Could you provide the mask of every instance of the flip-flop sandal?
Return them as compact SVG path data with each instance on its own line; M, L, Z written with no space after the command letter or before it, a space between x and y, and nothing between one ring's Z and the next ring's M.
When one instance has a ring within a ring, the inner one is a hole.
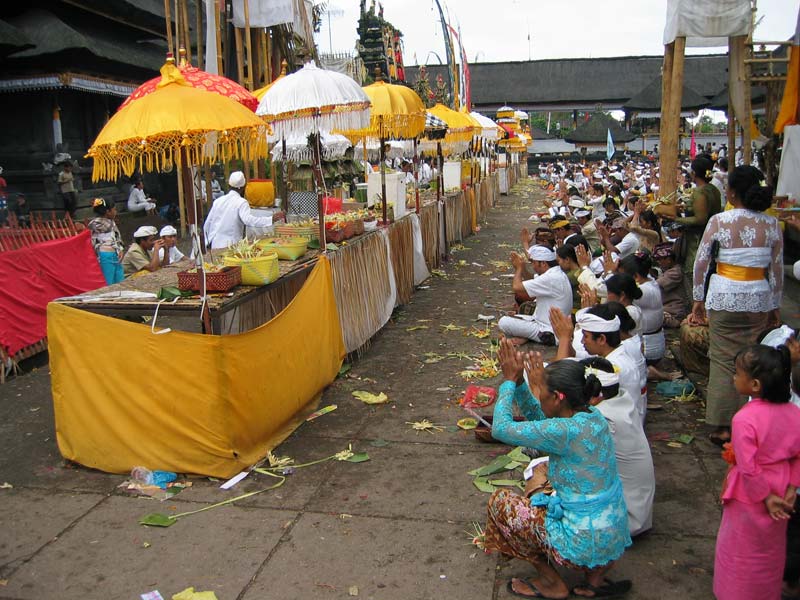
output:
M545 596L528 580L521 578L512 578L507 583L507 591L512 595L525 598L535 598L557 600L547 596ZM515 579L522 582L532 590L533 594L524 594L513 589L513 582Z
M656 411L663 410L663 404L657 403L648 402L647 405L647 410L650 411Z
M631 590L633 583L629 580L613 581L605 579L605 583L601 586L593 586L587 582L574 587L570 592L575 596L582 598L602 598L611 599L623 596ZM579 594L576 589L591 591L592 595Z
M714 432L708 435L709 442L710 441L717 446L722 447L726 443L731 442L731 438L730 434L724 437L718 433Z

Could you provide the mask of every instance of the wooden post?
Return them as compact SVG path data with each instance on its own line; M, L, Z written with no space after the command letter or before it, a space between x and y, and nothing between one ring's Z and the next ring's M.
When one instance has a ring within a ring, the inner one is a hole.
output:
M170 0L164 0L164 5L166 26L167 42L168 46L168 50L171 54L173 51L172 21L171 17Z
M752 57L752 48L747 42L746 38L741 37L742 50L740 55L742 63L742 75L744 79L745 94L744 95L744 114L743 118L746 122L742 123L743 133L743 159L745 165L750 165L752 161L752 133L751 129L752 117L752 112L750 72L750 66L745 60Z
M665 53L662 86L662 104L660 146L660 171L659 192L663 197L672 194L677 189L676 172L678 163L679 145L680 113L682 101L684 54L685 50L685 37L677 37L675 41L665 46Z
M237 66L237 80L240 85L245 85L244 72L244 60L241 30L238 28L234 28L234 35L236 52Z
M246 47L247 65L247 76L245 80L245 86L249 91L253 91L253 77L252 44L249 13L249 0L244 0L243 3L244 7L245 27L244 34Z
M214 14L216 35L217 55L217 62L218 74L225 77L223 57L222 50L223 52L222 40L223 34L220 23L220 0L215 0L215 7Z
M188 16L188 0L180 0L181 6L184 37L184 44L186 48L188 64L191 64L192 60L191 33L190 35L190 22Z
M204 34L203 27L203 22L204 0L196 0L196 30L197 52L197 67L202 70L205 66L205 58L203 50L203 38Z

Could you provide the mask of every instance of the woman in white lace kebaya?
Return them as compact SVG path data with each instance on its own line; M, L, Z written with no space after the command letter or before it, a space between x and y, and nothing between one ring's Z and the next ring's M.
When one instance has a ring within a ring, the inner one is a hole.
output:
M763 213L771 206L772 188L760 186L763 176L759 170L751 166L735 167L729 177L728 198L734 209L710 217L702 238L694 265L693 295L694 303L690 320L694 324L701 324L708 319L710 339L710 369L706 407L706 422L716 428L709 438L719 445L730 440L731 418L747 399L737 393L733 384L734 359L739 350L754 343L758 335L770 325L778 323L783 285L783 237L777 219ZM707 277L716 259L716 272Z

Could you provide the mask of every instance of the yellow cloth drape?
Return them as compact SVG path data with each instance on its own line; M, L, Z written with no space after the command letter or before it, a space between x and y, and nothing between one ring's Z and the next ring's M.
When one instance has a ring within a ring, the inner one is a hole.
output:
M800 102L800 46L794 45L790 49L790 58L787 69L787 78L780 109L775 125L774 130L775 134L779 134L783 132L785 126L797 124L798 105Z
M258 461L288 435L316 405L323 389L335 378L345 354L329 262L322 256L298 294L278 316L258 328L238 335L216 336L174 331L154 336L149 327L95 314L54 303L48 305L48 332L57 441L63 457L93 468L116 473L129 472L133 466L227 478Z

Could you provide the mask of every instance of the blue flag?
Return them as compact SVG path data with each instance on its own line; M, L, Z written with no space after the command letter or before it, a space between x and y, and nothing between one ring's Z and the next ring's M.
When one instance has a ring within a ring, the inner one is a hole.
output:
M607 135L607 160L611 160L615 152L614 144L611 133L609 127Z

